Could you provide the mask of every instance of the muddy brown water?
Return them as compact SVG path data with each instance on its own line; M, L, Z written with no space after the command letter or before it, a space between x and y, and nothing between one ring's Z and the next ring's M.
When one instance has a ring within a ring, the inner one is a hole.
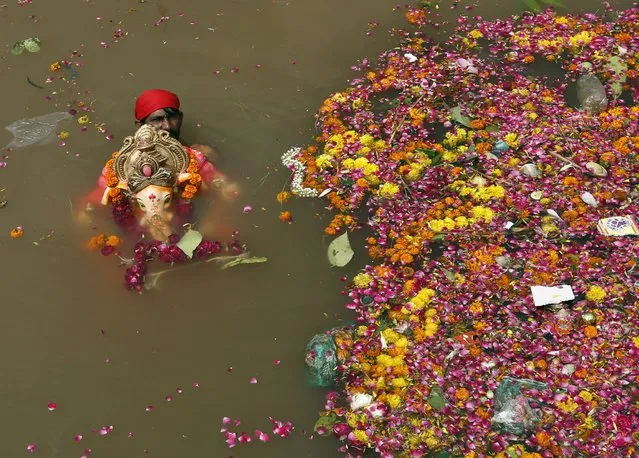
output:
M0 57L2 105L0 125L5 126L17 119L67 110L67 104L79 99L91 106L89 130L83 133L75 120L61 122L60 129L71 133L64 146L54 143L10 151L0 172L0 199L9 201L0 211L0 458L25 456L28 443L37 444L36 456L49 458L80 457L89 448L93 457L336 457L337 440L309 437L325 391L309 386L304 379L303 349L310 336L352 318L344 308L341 276L353 276L368 260L358 244L354 261L342 270L329 268L322 230L329 216L319 201L302 200L286 205L296 219L292 225L279 223L276 196L288 178L279 158L291 145L308 143L314 133L314 113L327 95L346 86L352 64L362 57L373 57L396 43L386 30L404 25L403 12L393 1L329 0L320 2L284 0L164 1L35 0L23 6L7 0L0 7L0 38L5 47ZM70 215L73 201L90 190L108 155L133 131L132 112L135 95L149 87L164 87L179 93L185 113L183 137L188 143L213 143L220 152L219 167L240 185L241 195L230 205L214 205L226 239L235 228L255 256L267 256L268 263L222 270L211 264L190 267L164 275L158 289L140 296L122 288L123 271L114 257L106 258L81 248L88 237L110 229L107 217L94 216L96 229L78 226ZM290 437L228 449L219 431L223 415L242 421L237 431L271 430L268 417L292 421L296 427ZM74 49L83 55L75 80L65 68L67 81L45 83L50 63L69 58ZM473 12L490 18L520 11L518 2L482 2ZM14 42L32 36L41 38L42 51L14 56L9 51ZM565 1L572 10L601 8L597 1ZM441 15L454 19L462 9L450 10L445 1ZM23 225L24 237L11 240L10 229ZM92 431L111 424L115 430L103 437ZM110 141L94 127L100 123L115 137ZM113 34L119 28L127 34L114 43ZM3 130L0 144L7 144L12 136ZM617 1L615 7L630 7L631 1ZM58 403L55 412L46 410L49 402ZM251 214L241 212L245 204L254 207Z

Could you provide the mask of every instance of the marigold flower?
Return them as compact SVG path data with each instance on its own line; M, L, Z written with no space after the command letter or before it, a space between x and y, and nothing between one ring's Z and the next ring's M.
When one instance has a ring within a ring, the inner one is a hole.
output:
M540 446L544 447L548 447L551 443L551 437L547 432L543 431L538 431L535 436Z
M280 213L279 217L278 217L281 222L291 222L292 220L292 216L290 212L288 211L284 211Z
M603 301L603 300L606 296L606 294L605 290L601 287L597 285L592 285L586 293L586 298L591 301L599 303Z
M463 401L467 400L470 396L469 392L466 388L462 387L455 391L455 396L457 400Z
M586 326L584 329L584 333L586 337L590 338L594 338L597 337L598 333L597 329L595 326L589 325L591 326Z
M23 236L24 232L23 228L20 226L11 230L10 233L11 238L17 239Z
M290 198L291 194L288 192L284 191L279 193L278 193L276 198L278 202L282 204L287 202Z
M106 239L105 245L106 244L108 246L116 247L120 245L121 241L118 236L112 235Z

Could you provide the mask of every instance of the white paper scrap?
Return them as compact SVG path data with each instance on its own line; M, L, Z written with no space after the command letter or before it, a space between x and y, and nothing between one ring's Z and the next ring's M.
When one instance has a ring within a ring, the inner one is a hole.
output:
M533 298L534 305L538 307L551 304L556 304L567 301L573 300L575 297L572 289L570 285L561 285L552 287L540 286L531 286L531 290Z

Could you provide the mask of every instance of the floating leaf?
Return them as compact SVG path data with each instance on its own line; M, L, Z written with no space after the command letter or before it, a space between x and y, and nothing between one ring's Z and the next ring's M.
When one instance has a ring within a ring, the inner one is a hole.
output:
M622 59L618 56L613 56L610 60L609 65L610 69L615 73L614 81L611 86L613 93L616 98L620 96L623 90L623 85L627 79L626 72L628 69L627 63Z
M459 106L455 106L457 107L452 108L450 113L453 120L465 126L466 127L470 127L471 119L467 116L466 116L461 113L461 107Z
M446 269L442 269L446 277L449 281L454 281L455 279L455 274L452 272Z
M40 50L40 46L41 42L38 38L28 38L24 40L23 41L23 45L26 50L32 53L38 52Z
M446 405L446 401L444 397L443 391L439 385L435 385L431 390L428 400L428 402L434 409L439 410L443 409Z
M333 428L334 424L338 421L338 417L334 412L330 412L329 415L319 417L319 418L315 424L314 429L315 432L318 432L318 429L323 428L329 431Z
M567 9L566 5L565 5L561 2L558 0L541 0L543 4L549 5L554 7L559 8Z
M537 12L541 11L541 7L539 3L535 0L523 0L523 2L528 9L532 11Z
M433 241L440 241L445 239L445 234L440 234L442 233L438 234L437 234L434 236L432 238Z
M329 262L334 266L341 267L349 263L354 254L349 241L347 232L346 232L333 240L329 246L327 254Z
M496 125L489 125L485 127L485 130L489 132L496 132L500 131L500 127Z
M25 45L24 47L24 43L22 40L15 43L11 50L11 53L14 55L20 55L24 51Z
M224 269L242 264L263 263L267 261L267 257L252 257L248 258L244 257L240 257L229 262L222 266L221 269Z
M176 245L181 250L185 253L187 257L192 258L194 250L197 248L202 241L202 235L198 232L194 230L188 230Z

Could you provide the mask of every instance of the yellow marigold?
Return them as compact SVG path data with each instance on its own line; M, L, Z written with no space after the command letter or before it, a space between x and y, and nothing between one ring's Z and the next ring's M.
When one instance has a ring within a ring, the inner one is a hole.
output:
M353 283L354 283L356 287L362 288L368 286L369 286L372 281L372 277L369 275L365 273L358 273L353 279Z
M584 400L584 401L589 402L593 400L593 395L589 391L583 390L577 395Z
M386 397L386 400L388 404L391 408L395 408L399 406L401 402L401 398L400 396L395 394L391 394Z
M565 401L557 401L556 403L559 408L564 412L569 413L573 412L578 408L578 404L571 399L569 398Z
M494 211L487 207L480 206L476 206L471 209L471 213L475 219L483 219L487 222L489 222L493 219L494 215Z
M639 336L637 336L632 338L633 343L638 349L639 347Z
M361 430L355 430L353 433L356 439L361 442L364 443L368 443L369 441L369 439L365 431Z
M400 377L401 378L397 378L393 379L391 383L392 383L393 387L398 388L403 388L407 386L408 384L407 382L404 378Z
M586 294L586 298L591 301L599 303L602 302L606 295L606 294L605 290L601 287L597 285L592 285L589 289Z
M391 197L397 194L400 190L399 186L393 183L388 182L383 184L379 187L379 195L383 197Z
M333 157L328 154L322 154L316 158L316 164L320 169L324 169L330 167L332 164L332 158Z
M479 30L477 29L475 29L469 32L469 36L474 39L478 39L484 37L483 33Z
M428 222L429 229L434 232L440 232L445 229L444 228L444 224L443 220L432 220Z

